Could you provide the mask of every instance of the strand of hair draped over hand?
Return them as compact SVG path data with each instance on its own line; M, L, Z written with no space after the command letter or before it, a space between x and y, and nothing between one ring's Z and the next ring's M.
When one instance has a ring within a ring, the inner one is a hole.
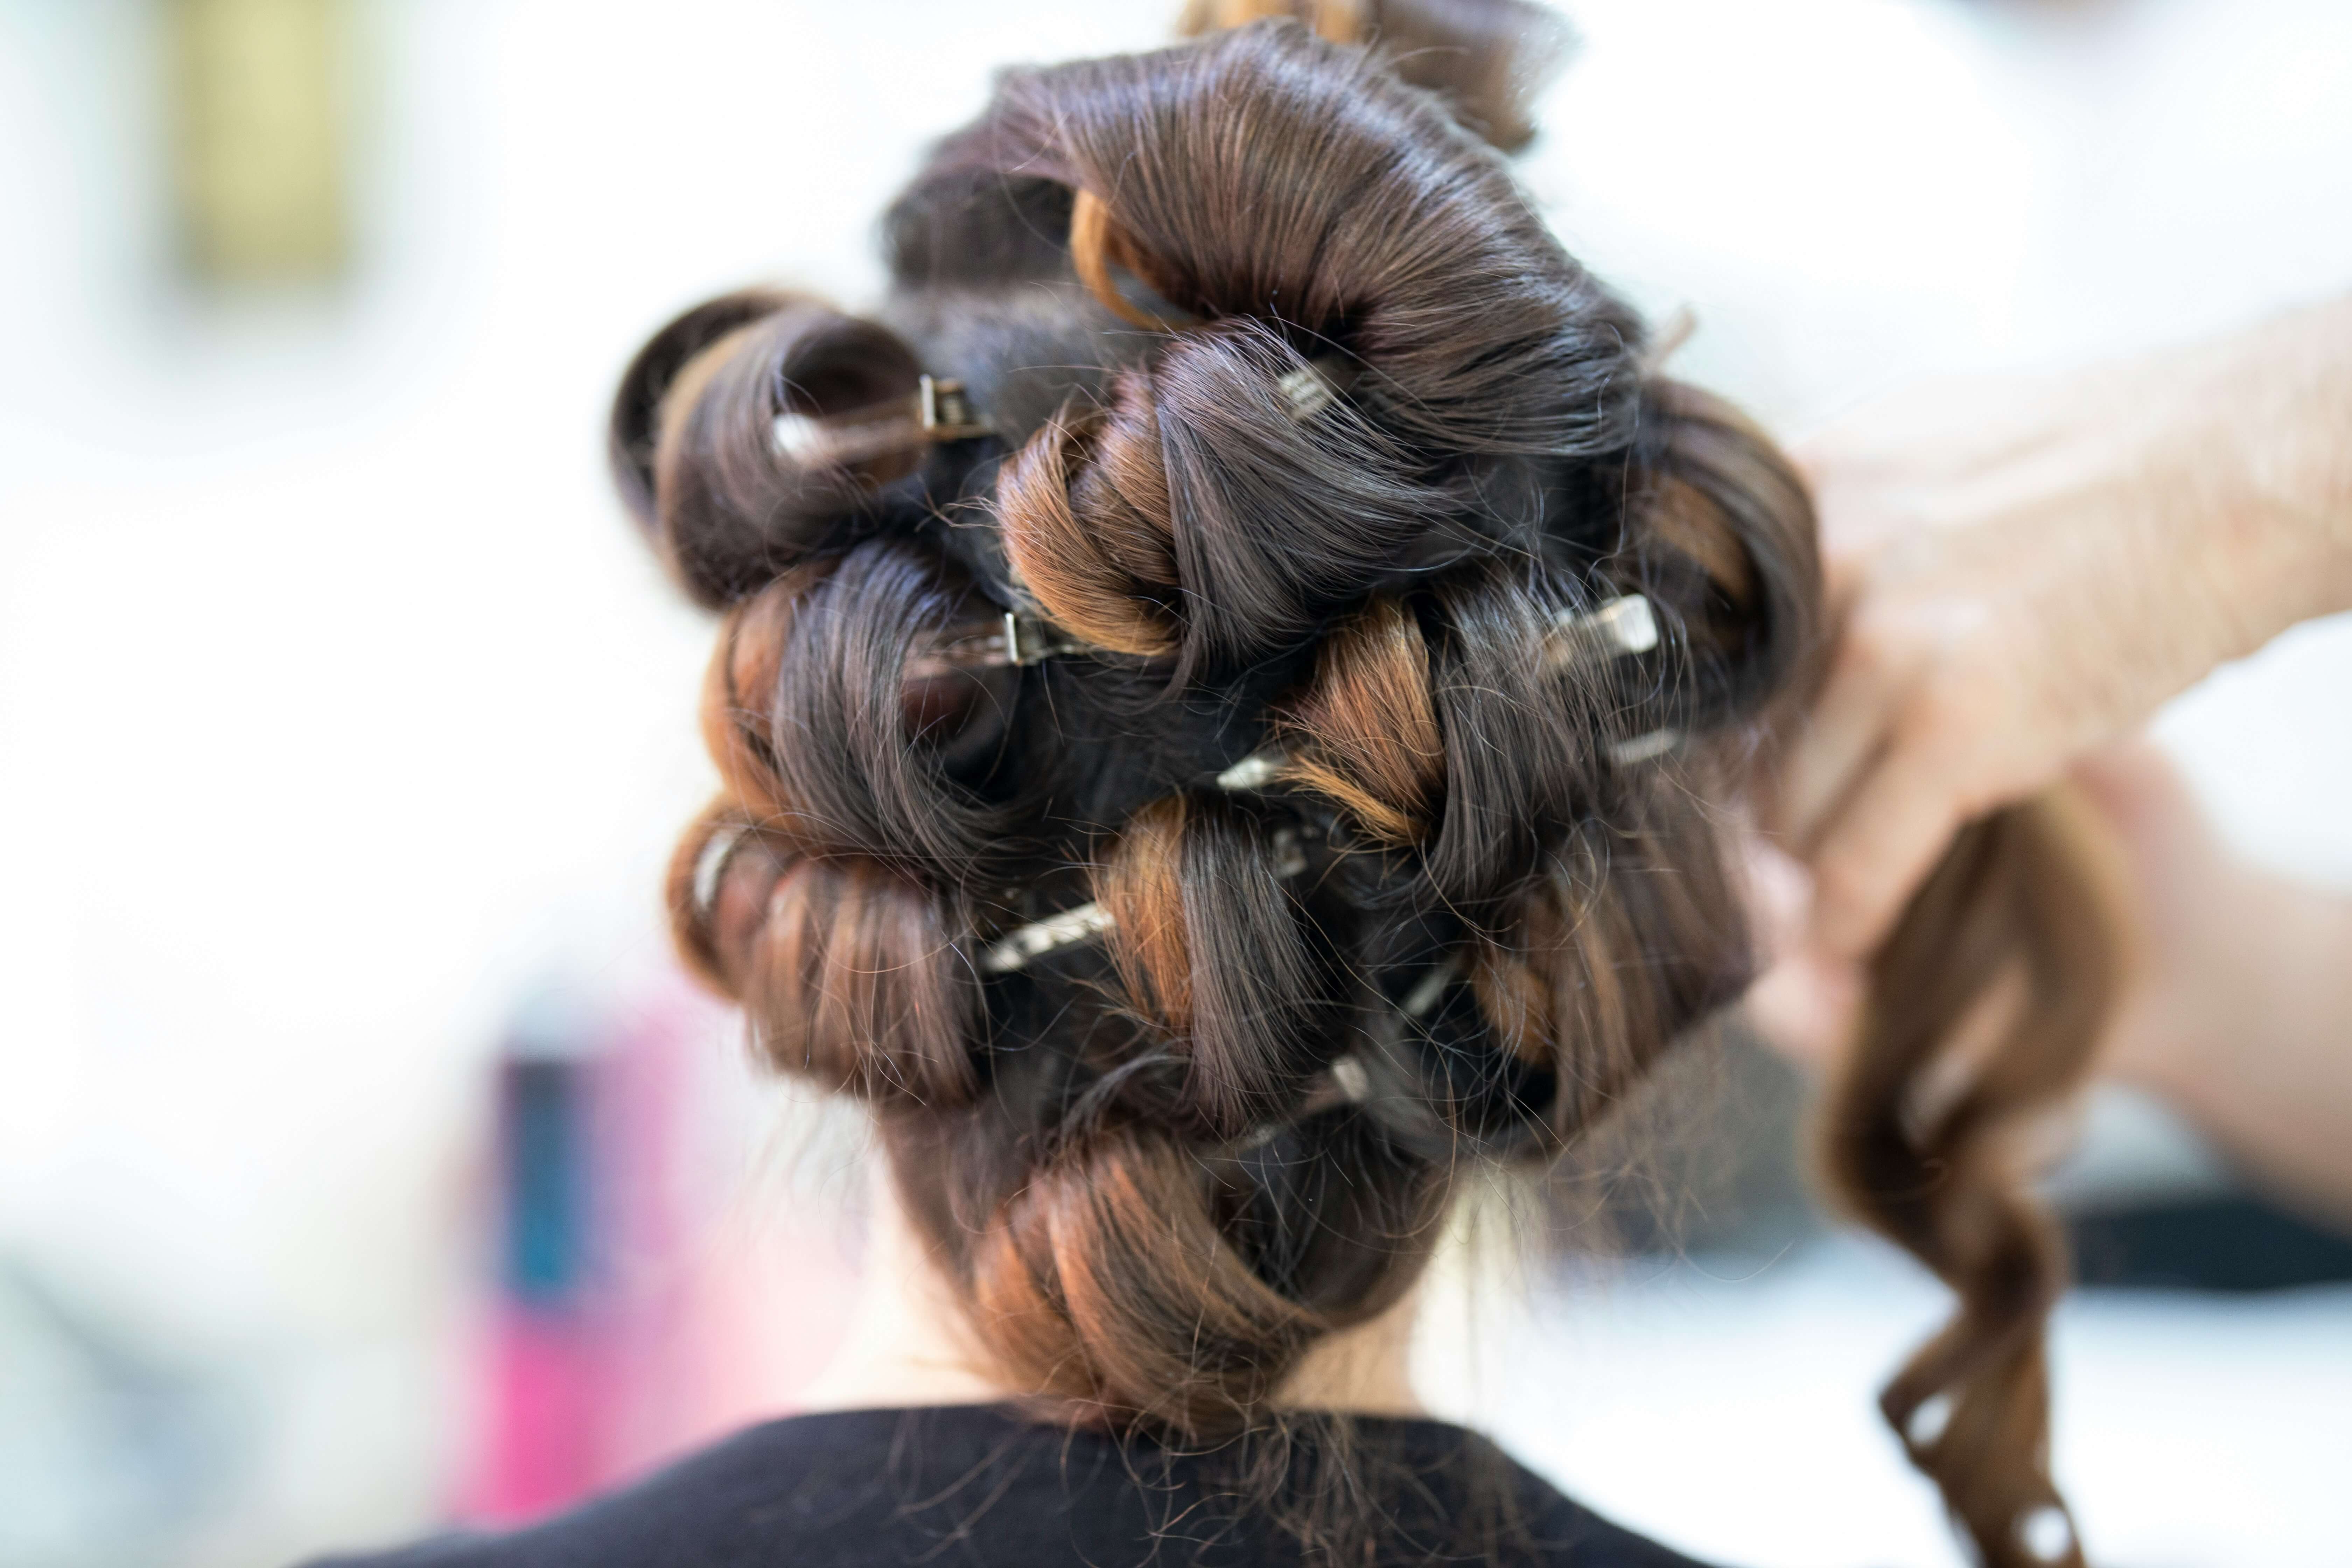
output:
M892 289L866 318L778 289L727 294L663 327L627 370L613 415L613 463L625 500L687 595L721 617L700 711L722 793L679 844L669 900L688 962L742 1006L766 1060L871 1104L906 1207L936 1248L983 1352L1043 1417L1202 1443L1278 1436L1294 1420L1281 1390L1311 1345L1397 1302L1423 1268L1459 1173L1476 1161L1540 1165L1612 1113L1665 1051L1740 994L1755 966L1726 826L1816 662L1822 592L1808 499L1771 444L1723 403L1654 373L1640 321L1558 246L1496 151L1529 134L1528 95L1560 49L1558 26L1517 0L1286 5L1196 5L1196 42L1161 53L1006 72L982 119L941 142L884 220ZM1949 1280L1962 1310L1889 1389L1886 1412L1990 1563L2081 1561L2032 1551L2052 1510L2040 1324L2063 1276L2046 1226L2021 1194L2017 1132L2074 1085L2103 1009L2110 943L2074 838L2039 806L1972 829L1879 961L1869 1035L1824 1126L1831 1184L1848 1205ZM1296 1527L1328 1555L1349 1530L1335 1503ZM1957 1054L1952 1044L1999 1003L1992 1046Z

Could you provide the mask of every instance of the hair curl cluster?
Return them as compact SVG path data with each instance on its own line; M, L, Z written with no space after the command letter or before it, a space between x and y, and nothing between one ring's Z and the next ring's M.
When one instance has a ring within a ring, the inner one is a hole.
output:
M1162 53L1008 73L982 120L943 143L885 220L894 290L872 320L782 291L727 295L664 327L628 368L613 418L622 491L689 596L724 615L701 711L724 794L679 845L670 892L683 951L745 1011L769 1060L874 1104L909 1210L940 1248L989 1352L1057 1416L1209 1437L1253 1426L1317 1338L1379 1312L1412 1284L1463 1159L1543 1160L1607 1112L1668 1046L1744 987L1752 960L1721 827L1768 709L1790 691L1818 637L1819 579L1808 500L1771 446L1724 405L1646 367L1640 321L1559 247L1474 125L1523 138L1525 78L1496 47L1391 57L1265 22ZM1033 664L927 658L1015 609L1085 648ZM960 383L990 433L927 442L907 415L926 374ZM1639 652L1580 647L1562 626L1639 594L1663 635ZM1088 904L1100 936L995 968L984 957L1009 931ZM1530 37L1523 6L1465 9ZM1267 759L1245 791L1216 781L1248 757Z

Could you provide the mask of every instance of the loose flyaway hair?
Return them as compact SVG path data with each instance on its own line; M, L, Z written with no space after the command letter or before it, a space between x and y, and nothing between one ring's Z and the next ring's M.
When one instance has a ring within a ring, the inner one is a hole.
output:
M722 617L701 715L724 789L679 845L668 897L688 961L743 1007L766 1060L872 1105L906 1206L941 1258L980 1344L1043 1418L1205 1443L1278 1427L1282 1386L1311 1345L1399 1300L1428 1258L1458 1175L1476 1162L1541 1164L1610 1115L1665 1050L1740 995L1755 967L1727 825L1817 659L1822 596L1808 497L1772 445L1727 405L1650 367L1642 322L1551 237L1496 153L1530 133L1526 94L1561 49L1556 23L1512 0L1292 5L1196 4L1197 41L1160 53L1006 72L982 117L942 142L883 219L891 292L870 318L777 289L725 295L663 327L627 369L611 423L614 473L630 509L685 592ZM2042 1323L2063 1270L2016 1157L2019 1130L2075 1084L2105 1003L2113 942L2073 841L2036 805L1969 829L1876 962L1867 1037L1822 1128L1835 1194L1953 1285L1962 1310L1888 1390L1886 1413L1990 1563L2080 1563L2072 1540L2052 1553Z

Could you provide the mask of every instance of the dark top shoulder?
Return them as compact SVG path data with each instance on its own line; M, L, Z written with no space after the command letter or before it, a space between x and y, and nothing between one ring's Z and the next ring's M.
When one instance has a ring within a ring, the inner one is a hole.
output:
M1261 1508L1237 1507L1237 1458L1230 1451L1198 1454L1036 1424L1001 1408L973 1406L812 1414L747 1430L629 1488L518 1532L451 1536L381 1555L329 1559L313 1568L1267 1568L1301 1563L1298 1542ZM1698 1568L1691 1560L1594 1516L1468 1430L1438 1422L1362 1418L1349 1424L1351 1461L1372 1479L1384 1503L1376 1555L1350 1559L1398 1565L1462 1562L1603 1568ZM1307 1475L1319 1460L1304 1439L1289 1452L1290 1475Z

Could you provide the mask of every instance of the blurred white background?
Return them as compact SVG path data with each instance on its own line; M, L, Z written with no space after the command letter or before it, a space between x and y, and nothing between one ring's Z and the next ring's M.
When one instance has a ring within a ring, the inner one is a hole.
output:
M349 6L350 258L338 280L290 291L207 288L176 259L161 6L137 0L0 0L0 1359L26 1313L72 1321L157 1386L205 1391L151 1439L199 1502L147 1531L104 1533L109 1480L76 1468L72 1393L0 1360L0 1563L254 1564L425 1529L444 1515L464 1443L466 1300L489 1063L517 999L554 973L649 951L667 844L709 785L690 717L708 629L669 596L610 500L601 465L602 407L624 358L676 308L744 279L782 277L856 304L879 289L872 221L928 142L980 108L993 65L1149 47L1165 37L1174 2L828 5L790 0L378 0ZM2051 364L2195 334L2352 288L2352 7L2332 0L1589 0L1569 8L1586 46L1551 97L1525 175L1574 250L1653 310L1689 303L1702 328L1678 364L1795 436L1872 393L1929 372ZM1956 1563L1934 1504L1881 1433L1867 1394L1937 1304L1901 1268L1841 1242L1741 1285L1676 1275L1595 1282L1480 1338L1488 1374L1433 1355L1442 1400L1485 1418L1588 1500L1691 1551L1758 1564ZM2082 1300L2061 1326L2061 1463L2101 1557L2144 1563L2344 1563L2352 1455L2352 1291L2255 1302ZM2352 625L2312 626L2176 704L2160 731L2242 847L2296 874L2352 887ZM2191 1169L2176 1138L2119 1111L2109 1137Z

